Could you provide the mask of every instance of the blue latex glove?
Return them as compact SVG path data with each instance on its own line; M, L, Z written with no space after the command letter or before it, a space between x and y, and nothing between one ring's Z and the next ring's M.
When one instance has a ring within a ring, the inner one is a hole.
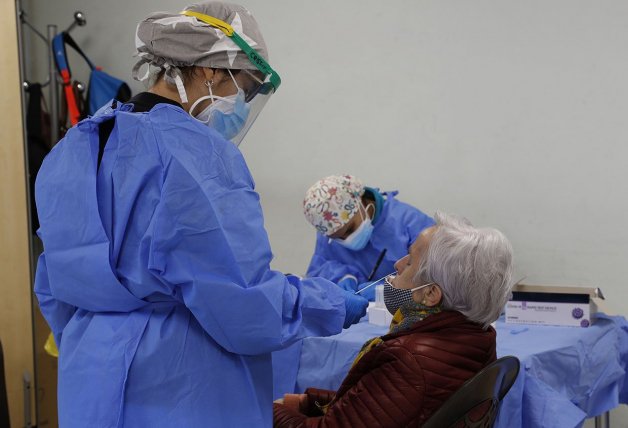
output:
M357 287L358 285L357 280L353 277L346 277L338 282L337 285L344 290L348 291L353 292L357 291Z
M366 313L366 310L368 306L368 300L361 296L356 294L352 291L342 290L345 298L345 304L346 314L344 323L343 328L349 328L353 324L357 323Z
M358 294L371 301L375 301L375 290L377 286L373 285L364 291ZM359 291L373 283L374 282L364 282L366 283L359 284L356 291Z

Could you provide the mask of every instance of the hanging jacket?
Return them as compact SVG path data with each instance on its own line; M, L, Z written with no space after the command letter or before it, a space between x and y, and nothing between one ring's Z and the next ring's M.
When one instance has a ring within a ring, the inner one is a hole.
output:
M31 232L35 233L39 227L39 222L35 205L35 180L38 172L45 157L50 152L50 145L48 141L50 137L50 119L48 114L43 111L43 96L41 86L38 82L30 85L28 91L29 97L26 118L26 130L28 153L28 166L29 188L31 227Z
M44 251L38 262L35 289L43 313L51 327L59 347L58 407L60 427L264 427L272 425L272 373L270 353L307 335L333 335L341 330L345 315L343 296L334 284L322 279L301 279L270 270L272 256L257 193L241 152L231 143L164 98L145 112L133 112L134 105L108 106L72 128L46 158L37 178L36 195ZM105 147L100 145L99 131L105 122L111 129Z
M308 409L303 413L279 404L274 404L274 426L280 428L322 427L379 427L384 428L419 427L466 381L496 359L496 331L490 326L486 331L479 325L472 322L459 312L443 311L415 324L408 330L382 336L383 342L365 354L351 369L337 392L311 388L306 391ZM325 415L319 409L326 406Z

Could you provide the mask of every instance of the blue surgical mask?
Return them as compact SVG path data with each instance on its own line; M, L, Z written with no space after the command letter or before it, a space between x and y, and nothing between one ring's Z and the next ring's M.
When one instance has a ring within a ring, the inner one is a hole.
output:
M246 122L250 110L250 106L245 101L244 93L240 88L237 94L216 101L209 106L206 119L208 126L213 128L229 140L236 136L241 130ZM203 120L200 115L196 118Z
M238 93L224 97L213 95L210 84L206 84L209 90L209 95L200 98L194 103L190 109L190 114L200 102L207 99L211 99L212 103L194 117L220 133L224 138L229 140L236 136L243 128L247 120L250 111L250 107L245 101L245 94L238 86L230 71L229 71L234 83L238 89Z
M363 218L361 223L359 227L350 235L346 238L341 240L339 239L336 240L337 243L346 248L355 251L359 251L363 249L368 243L372 235L374 228L371 220L367 214L366 218ZM359 210L359 211L362 216L362 210ZM367 209L364 209L365 214Z

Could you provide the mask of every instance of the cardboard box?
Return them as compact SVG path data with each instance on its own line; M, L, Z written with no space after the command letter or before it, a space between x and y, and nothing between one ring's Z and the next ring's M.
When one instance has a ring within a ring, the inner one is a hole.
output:
M587 327L592 324L597 308L596 300L604 298L599 288L566 286L553 286L518 284L513 288L512 298L507 302L505 314L506 323L583 327Z

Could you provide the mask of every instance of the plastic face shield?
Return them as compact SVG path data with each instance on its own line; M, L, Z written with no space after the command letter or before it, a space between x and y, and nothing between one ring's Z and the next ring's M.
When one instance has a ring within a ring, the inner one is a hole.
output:
M257 118L259 114L266 104L276 89L270 81L270 75L267 75L263 81L247 70L242 70L240 71L252 79L255 83L252 89L243 91L245 92L245 101L249 107L249 112L246 120L239 133L230 139L238 147L246 134Z
M272 95L277 90L281 83L281 80L277 72L273 70L263 57L262 57L239 35L234 30L229 24L216 18L200 13L192 11L184 11L180 14L196 18L202 22L207 24L224 32L247 56L251 62L259 71L264 79L259 78L252 72L248 70L240 70L256 82L253 89L249 90L245 90L245 101L250 107L246 122L238 133L231 140L237 147L255 121L257 117Z

